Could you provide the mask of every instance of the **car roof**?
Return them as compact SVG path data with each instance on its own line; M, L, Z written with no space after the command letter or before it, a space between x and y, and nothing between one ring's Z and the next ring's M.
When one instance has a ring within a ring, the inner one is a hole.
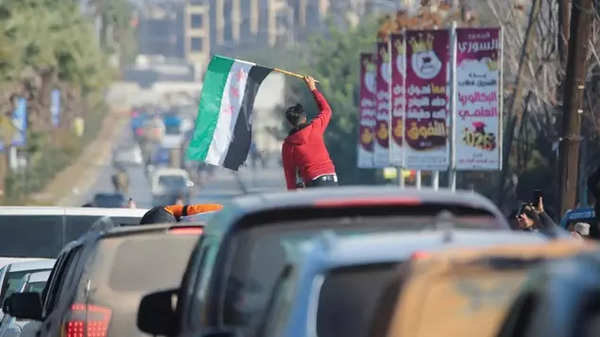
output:
M459 229L451 231L437 230L430 230L415 232L392 232L365 234L358 236L350 236L336 235L331 232L327 232L314 240L311 248L307 249L307 255L298 259L305 259L306 263L315 265L316 269L329 269L339 267L363 264L393 262L408 258L415 252L428 251L436 251L461 247L477 247L498 245L510 243L515 244L530 244L547 242L548 238L541 234L535 233L495 230L472 230Z
M33 216L38 215L54 215L77 216L97 216L120 217L134 217L141 218L149 209L137 208L105 208L83 207L54 207L20 206L2 206L0 209L0 216L7 215L16 215L20 216L29 215Z
M10 264L10 272L15 272L31 270L46 269L52 269L56 260L54 259L35 259L37 260L22 262L18 262Z
M344 187L340 186L332 188L317 188L291 192L259 193L235 197L211 220L206 228L206 234L222 234L229 231L239 219L249 214L270 211L298 208L341 207L389 205L414 205L443 204L450 206L466 207L483 210L493 215L506 229L510 229L505 218L491 201L477 193L469 191L451 191L447 189L434 190L430 189L423 189L419 190L412 188L400 189L396 187L376 186L358 186Z
M48 271L44 271L32 273L30 274L28 282L30 283L37 282L43 282L47 281L50 275L51 271L52 270L46 270Z

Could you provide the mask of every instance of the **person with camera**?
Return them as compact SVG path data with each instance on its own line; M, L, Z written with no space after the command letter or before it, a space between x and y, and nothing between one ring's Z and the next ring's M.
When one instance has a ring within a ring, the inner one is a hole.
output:
M533 201L523 204L516 217L516 220L519 230L523 231L542 232L545 234L553 237L557 235L558 226L554 222L550 216L544 210L543 198L540 194L537 198L537 201Z

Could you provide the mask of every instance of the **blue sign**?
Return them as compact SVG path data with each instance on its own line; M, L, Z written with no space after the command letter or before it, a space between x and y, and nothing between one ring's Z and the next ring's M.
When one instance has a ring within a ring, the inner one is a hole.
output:
M25 98L19 98L17 102L17 106L13 112L13 117L12 119L13 125L17 131L14 135L12 141L12 145L18 147L26 145L27 127L27 102Z
M561 220L561 227L566 228L570 223L577 222L591 222L595 220L595 210L592 208L580 208L578 209L570 210L566 212L565 216Z
M56 89L54 89L51 93L51 106L50 108L52 125L57 128L60 124L60 109L61 111L60 104L60 90Z

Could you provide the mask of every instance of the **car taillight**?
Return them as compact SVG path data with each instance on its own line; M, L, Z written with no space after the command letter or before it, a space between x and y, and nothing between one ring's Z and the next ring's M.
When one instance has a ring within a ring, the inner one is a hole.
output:
M64 325L65 337L106 337L112 313L111 309L95 305L85 304L73 304L71 308L70 318Z
M203 233L203 227L188 226L188 227L183 226L180 226L176 227L172 227L169 229L169 233L173 234L190 235L199 235Z

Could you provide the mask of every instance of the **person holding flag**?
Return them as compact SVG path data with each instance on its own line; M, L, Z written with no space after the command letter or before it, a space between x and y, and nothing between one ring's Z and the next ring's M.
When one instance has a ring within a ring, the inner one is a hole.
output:
M314 78L305 75L304 80L312 93L320 110L319 114L309 123L306 114L301 104L290 107L286 111L286 119L291 124L292 128L282 147L282 157L286 183L288 190L293 190L297 188L297 175L299 174L304 186L309 187L331 186L338 184L338 179L323 138L324 133L331 119L332 110L324 96L318 90Z

